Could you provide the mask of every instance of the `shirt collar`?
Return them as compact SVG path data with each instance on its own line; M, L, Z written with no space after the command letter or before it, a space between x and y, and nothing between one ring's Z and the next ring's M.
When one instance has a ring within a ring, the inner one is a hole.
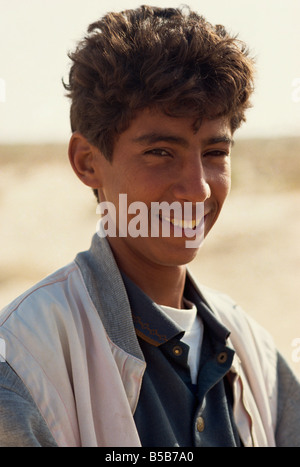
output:
M187 275L184 293L185 298L196 304L198 313L203 321L205 326L209 331L214 339L222 344L226 344L226 342L230 336L230 332L219 320L215 315L207 303L203 299L200 294L196 289L193 283L189 277L189 275Z
M171 320L164 312L161 307L154 302L135 284L121 271L131 308L133 321L137 335L149 343L157 347L165 343L174 337L180 335L179 337L183 336L184 331L181 327Z
M179 325L169 318L159 305L157 304L148 296L122 272L121 272L124 283L126 289L132 312L132 316L134 325L137 335L147 342L157 347L165 343L176 336L179 338L183 337L184 331ZM202 299L187 275L184 294L185 298L189 300L197 306L198 313L206 326L206 328L214 339L222 344L226 343L230 333L227 328L223 326L215 316L209 307Z

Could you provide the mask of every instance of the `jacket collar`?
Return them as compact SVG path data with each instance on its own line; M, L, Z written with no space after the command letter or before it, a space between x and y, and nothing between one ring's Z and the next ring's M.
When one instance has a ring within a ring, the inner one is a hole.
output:
M90 249L77 255L75 261L79 267L90 296L99 314L109 338L119 347L128 353L139 359L144 361L144 357L139 345L136 335L129 302L123 280L108 242L106 238L100 238L96 233L93 237Z

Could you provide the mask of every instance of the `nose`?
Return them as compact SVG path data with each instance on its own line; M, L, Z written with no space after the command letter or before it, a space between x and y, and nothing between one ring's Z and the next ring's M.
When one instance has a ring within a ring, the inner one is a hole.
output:
M201 158L198 155L182 166L176 182L173 186L173 195L182 202L188 201L193 203L206 201L211 195L211 189L207 170L203 166Z

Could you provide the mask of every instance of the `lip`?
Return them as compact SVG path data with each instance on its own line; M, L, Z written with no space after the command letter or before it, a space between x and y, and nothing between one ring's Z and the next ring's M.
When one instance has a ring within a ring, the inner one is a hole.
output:
M189 238L197 236L203 233L204 230L205 216L199 219L187 220L178 219L173 218L163 217L159 214L159 220L162 225L168 226L170 232L170 236L179 237L185 237Z
M162 218L161 216L161 220L168 222L174 226L185 230L186 229L188 229L195 230L200 223L201 222L201 218L195 219L179 219L166 217Z

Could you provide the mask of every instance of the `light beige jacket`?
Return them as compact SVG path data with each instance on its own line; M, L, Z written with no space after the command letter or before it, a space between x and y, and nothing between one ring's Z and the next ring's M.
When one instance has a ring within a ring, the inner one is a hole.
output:
M75 261L45 279L5 308L0 317L0 337L5 341L5 358L27 387L59 446L141 446L133 418L146 365L139 347L131 317L131 312L123 282L107 242L95 235L91 248L88 252L79 254ZM213 312L231 332L230 341L236 353L230 373L234 397L234 415L240 436L245 446L275 446L274 434L276 421L277 391L276 368L276 349L268 333L253 321L228 298L206 288L197 286L200 293Z

